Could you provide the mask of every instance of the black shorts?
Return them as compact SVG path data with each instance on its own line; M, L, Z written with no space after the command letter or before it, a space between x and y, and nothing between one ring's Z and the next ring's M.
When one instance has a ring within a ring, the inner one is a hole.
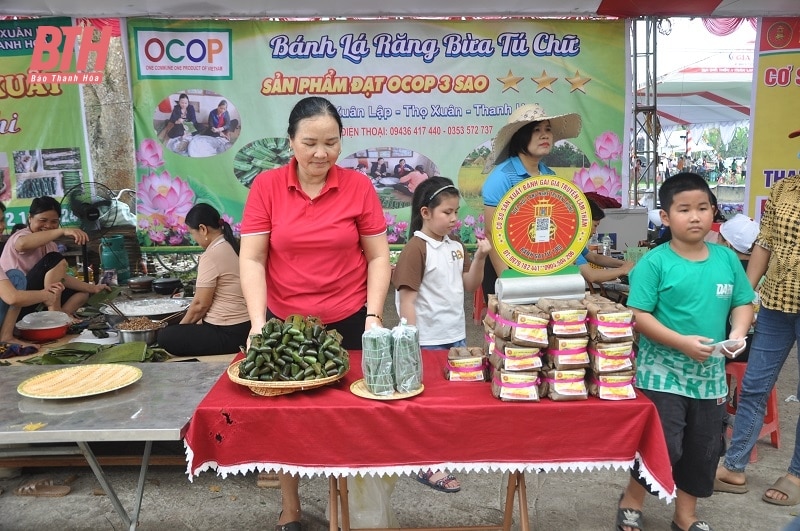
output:
M44 281L46 273L48 272L65 259L59 252L52 251L46 254L34 265L26 275L27 285L26 289L31 291L45 289ZM35 312L40 305L35 304L22 308L17 318L19 320L26 315ZM61 303L64 304L73 295L78 292L71 289L65 289L61 294Z
M715 399L696 399L670 393L646 390L639 390L654 403L659 413L673 472L673 478L678 489L698 498L710 497L713 492L713 484L723 442L722 433L722 423L725 410L725 398ZM638 465L631 472L633 478L649 491L655 493L639 475Z

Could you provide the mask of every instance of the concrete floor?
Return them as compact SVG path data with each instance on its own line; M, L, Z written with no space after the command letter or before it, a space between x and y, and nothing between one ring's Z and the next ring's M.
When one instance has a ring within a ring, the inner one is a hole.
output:
M208 471L189 483L183 466L153 466L148 476L140 520L140 530L273 529L280 509L279 489L257 488L255 474L220 477ZM116 530L125 528L106 496L93 494L99 486L89 467L74 468L27 468L21 477L0 479L0 487L6 491L0 497L0 530ZM784 401L788 396L796 394L798 385L798 364L796 356L790 356L778 383L779 404L782 430L781 449L775 449L765 440L758 444L758 461L748 468L749 493L743 495L717 494L699 503L699 515L709 521L717 531L755 530L778 531L794 518L800 507L778 507L760 501L763 491L786 470L793 448L800 403ZM531 528L538 531L561 530L589 531L613 529L616 503L629 475L626 470L604 470L592 472L566 472L526 475ZM502 506L505 481L500 473L461 473L462 491L456 494L437 493L408 477L399 478L392 496L393 509L401 526L427 527L498 524L502 522ZM307 531L322 531L328 528L326 513L328 481L324 478L302 479L300 491L304 504L303 522ZM70 495L60 498L15 497L12 492L21 482L44 478L62 481L76 474ZM105 470L127 509L131 508L139 467L110 467ZM651 497L645 505L645 523L648 530L669 530L673 506ZM483 331L471 322L472 297L467 300L468 345L481 345ZM385 312L387 325L397 321L390 294ZM182 446L175 444L155 448L160 453L182 454ZM542 448L543 453L558 451Z

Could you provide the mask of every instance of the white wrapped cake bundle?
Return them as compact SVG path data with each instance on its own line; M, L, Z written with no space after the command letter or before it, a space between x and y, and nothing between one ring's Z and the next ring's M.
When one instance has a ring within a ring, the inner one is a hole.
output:
M392 354L392 339L390 330L373 325L371 329L364 332L362 336L362 369L367 389L373 394L381 396L386 396L394 394L394 388Z
M395 389L400 393L406 393L414 391L420 388L422 384L422 374L423 370L418 330L415 326L406 324L407 319L403 318L398 326L391 330Z

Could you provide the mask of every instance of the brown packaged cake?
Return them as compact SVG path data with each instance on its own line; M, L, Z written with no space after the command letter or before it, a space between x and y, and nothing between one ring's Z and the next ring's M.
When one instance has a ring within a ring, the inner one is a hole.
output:
M451 381L478 381L482 382L486 381L487 371L487 360L484 354L483 348L477 347L451 347L448 353L448 359L446 363L444 372L445 378Z
M588 389L590 394L604 400L620 400L635 399L636 395L634 387L635 379L635 371L628 371L619 373L605 374L592 374L588 380Z
M566 369L589 368L590 362L587 348L589 340L587 336L562 338L563 337L550 336L546 359L548 367L559 369Z
M540 396L546 396L555 401L566 401L585 400L589 397L585 382L585 369L562 370L552 369L543 372L541 376L541 382L539 390Z
M549 315L534 305L520 305L513 307L512 316L513 324L510 338L516 345L535 347L546 347L548 344L548 332L547 327L549 320Z
M540 397L539 391L540 379L540 373L537 371L509 371L493 369L491 379L493 396L504 401L539 401Z
M588 349L592 370L596 373L612 373L626 371L635 370L635 354L632 341L610 343L598 342L590 340Z
M525 371L538 370L542 368L542 353L540 348L534 347L521 346L504 340L497 340L493 343L493 347L489 354L489 360L492 366L497 369L503 369L507 371Z
M552 299L542 298L537 302L537 306L549 315L550 319L549 324L551 334L562 337L580 336L587 334L586 321L588 310L579 300L571 299Z
M588 313L588 329L590 337L594 340L603 342L626 341L633 341L633 311L619 303L605 303L585 302Z
M487 329L494 329L496 323L495 318L498 314L499 301L496 294L490 294L487 298L487 310L483 322Z

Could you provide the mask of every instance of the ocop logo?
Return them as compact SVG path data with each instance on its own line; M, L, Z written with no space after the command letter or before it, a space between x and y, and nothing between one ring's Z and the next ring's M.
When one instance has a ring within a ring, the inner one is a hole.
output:
M137 58L140 77L231 77L231 44L230 31L170 31L140 30L136 33Z
M66 27L38 26L28 76L29 83L47 83L98 84L102 82L112 33L111 26L104 26L100 31L100 38L98 42L93 42L94 27L90 26L70 26ZM94 71L88 71L90 53L95 53ZM70 70L73 57L72 50L75 50L76 65L74 70ZM79 47L75 49L79 41Z

